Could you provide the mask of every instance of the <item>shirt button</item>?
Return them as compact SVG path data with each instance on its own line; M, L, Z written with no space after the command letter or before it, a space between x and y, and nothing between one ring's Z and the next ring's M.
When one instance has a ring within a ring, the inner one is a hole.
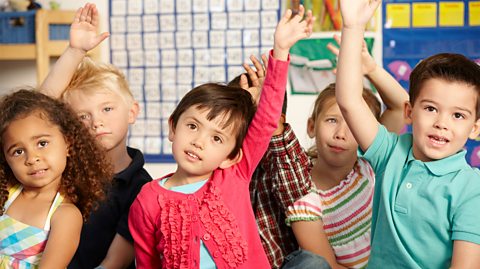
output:
M193 218L191 218L193 222L195 222L199 219L198 218L195 214L194 216L191 217Z
M218 251L215 251L213 255L215 259L216 258L220 257L221 254L220 251L216 250Z
M188 198L188 199L192 201L196 198L192 195L189 195Z
M211 236L210 238L210 234L207 233L203 235L203 240L207 241L210 240Z
M412 187L412 185L409 181L406 185L407 190L408 189L411 189Z

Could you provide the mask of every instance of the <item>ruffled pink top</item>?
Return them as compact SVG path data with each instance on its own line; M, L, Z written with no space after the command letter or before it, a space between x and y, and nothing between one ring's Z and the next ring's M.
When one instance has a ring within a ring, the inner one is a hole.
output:
M242 146L243 158L239 163L226 169L216 169L205 185L193 194L186 194L168 190L158 184L159 179L146 184L142 189L131 207L129 217L129 227L134 239L136 262L137 268L199 268L200 240L204 243L218 268L249 268L261 269L271 268L261 243L250 200L249 189L250 178L268 146L270 138L276 127L281 111L285 89L288 61L277 61L270 54L267 74L258 108Z

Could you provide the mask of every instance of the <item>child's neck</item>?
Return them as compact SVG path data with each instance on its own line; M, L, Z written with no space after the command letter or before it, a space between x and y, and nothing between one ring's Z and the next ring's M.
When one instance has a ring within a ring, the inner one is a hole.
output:
M114 169L114 173L117 174L121 172L127 168L130 164L132 160L127 151L127 147L125 146L117 146L107 152L107 156L110 160L112 164Z
M319 158L316 158L312 170L312 179L316 186L320 190L328 190L340 184L341 181L344 180L353 169L357 159L353 159L352 162L342 166L333 166L326 163Z
M177 170L165 183L164 187L169 188L196 183L205 180L209 178L213 172L208 175L196 176L189 176L182 172L177 169Z

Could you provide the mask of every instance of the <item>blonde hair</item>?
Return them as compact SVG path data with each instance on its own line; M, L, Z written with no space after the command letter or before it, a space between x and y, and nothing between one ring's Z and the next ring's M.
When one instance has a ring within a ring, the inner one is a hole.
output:
M68 103L72 91L80 91L89 94L103 90L112 92L117 94L129 105L135 101L133 96L129 88L128 83L123 73L116 67L110 64L97 63L88 57L85 57L78 67L68 86L63 93L61 98Z
M315 123L317 118L323 110L327 108L327 103L333 99L336 103L335 96L335 83L331 83L322 91L318 95L315 102L313 111L309 119L310 119ZM380 102L371 90L364 88L362 95L367 104L374 115L378 121L380 119L381 111L381 106ZM310 157L315 158L317 157L316 144L315 146L310 147L307 153Z

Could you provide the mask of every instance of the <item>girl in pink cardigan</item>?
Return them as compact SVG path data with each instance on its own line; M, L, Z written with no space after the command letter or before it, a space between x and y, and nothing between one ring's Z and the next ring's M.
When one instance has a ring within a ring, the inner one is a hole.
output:
M302 6L298 15L291 17L293 13L289 9L278 23L274 38L274 49L270 54L267 73L256 113L250 92L240 89L211 83L198 86L185 95L169 119L169 138L172 143L173 153L178 166L175 173L167 175L144 186L131 208L129 218L129 225L134 241L137 268L270 268L260 240L250 201L249 184L251 176L266 150L280 115L286 84L289 49L297 40L310 36L314 19L309 11L303 21L304 10ZM257 72L257 77L264 77L261 67Z

